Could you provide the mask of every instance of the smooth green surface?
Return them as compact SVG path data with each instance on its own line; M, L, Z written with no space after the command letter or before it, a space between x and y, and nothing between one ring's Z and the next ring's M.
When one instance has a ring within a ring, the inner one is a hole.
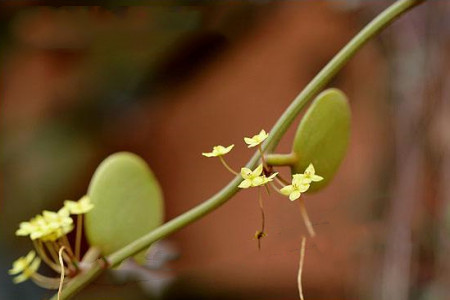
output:
M265 160L268 165L273 166L290 166L297 163L298 159L295 153L291 152L293 153L285 154L272 153L265 155Z
M317 96L307 111L299 125L294 141L293 150L299 160L291 166L292 173L303 173L310 163L313 163L317 174L325 178L320 182L314 182L308 191L316 191L326 186L334 176L346 152L350 133L350 121L351 117L350 108L346 96L339 89L328 89Z
M123 152L112 155L105 159L97 169L89 185L88 194L95 207L86 215L86 234L90 245L99 247L104 255L108 255L127 245L162 224L163 218L163 203L161 189L154 175L144 160L132 153ZM142 264L145 252L141 252L135 258Z

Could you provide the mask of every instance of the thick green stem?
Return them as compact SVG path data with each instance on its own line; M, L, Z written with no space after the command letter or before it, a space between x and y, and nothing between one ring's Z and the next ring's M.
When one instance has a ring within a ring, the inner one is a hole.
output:
M298 159L296 154L295 153L285 154L278 154L272 153L274 154L269 154L265 155L265 159L268 165L271 166L291 166L296 163L297 163Z
M268 138L262 147L263 151L272 151L276 146L286 131L304 106L319 92L324 88L332 78L345 64L362 46L379 32L402 14L423 1L424 0L400 0L393 4L379 15L371 22L344 47L316 76L303 90L294 100L278 120L272 129ZM152 243L177 231L206 215L226 202L238 191L237 185L243 180L238 175L221 190L209 199L183 214L175 218L112 254L108 258L108 262L113 266L117 265L125 259L138 253L144 249L148 248ZM61 299L67 299L79 291L91 281L95 279L102 271L100 264L94 264L89 270L78 275L64 288L61 294ZM260 154L258 150L249 161L246 166L251 169L255 168L260 158ZM56 296L51 299L57 300Z

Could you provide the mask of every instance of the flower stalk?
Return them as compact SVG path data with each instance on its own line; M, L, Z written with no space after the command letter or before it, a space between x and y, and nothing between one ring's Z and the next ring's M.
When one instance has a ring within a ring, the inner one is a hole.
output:
M293 152L292 153L286 154L277 154L273 153L265 155L265 160L269 166L291 166L296 164L298 160L298 159L297 155Z
M316 234L307 212L305 204L303 199L301 197L298 201L300 212L301 215L309 234L311 237L315 237Z
M240 175L239 174L239 173L234 170L234 169L230 167L223 157L224 156L219 156L219 159L225 168L231 173L236 176Z

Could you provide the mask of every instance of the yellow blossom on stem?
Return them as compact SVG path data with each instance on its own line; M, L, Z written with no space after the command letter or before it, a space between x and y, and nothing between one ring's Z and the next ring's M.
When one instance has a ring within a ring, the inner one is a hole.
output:
M267 138L269 134L264 131L266 130L262 129L259 134L255 135L251 138L245 137L244 138L245 143L248 145L248 148L251 148L259 145Z
M53 230L49 225L47 221L42 215L37 215L36 217L31 220L32 224L35 226L33 230L30 234L30 238L33 240L40 239L44 236L49 235Z
M42 214L49 227L51 227L55 228L69 225L73 223L73 219L69 217L70 212L67 208L63 207L57 212L55 212L44 210Z
M204 153L202 153L203 156L208 157L217 157L222 156L230 152L234 146L234 144L231 145L226 147L225 147L221 145L214 146L212 152Z
M30 251L26 256L20 258L13 262L13 268L7 272L11 275L15 275L21 273L21 274L13 278L13 282L17 284L27 280L29 278L37 271L41 262L41 258L37 257L34 251Z
M301 180L306 183L317 182L324 180L323 179L323 177L315 174L315 169L312 163L310 163L308 167L305 170L303 174L295 174L294 177L295 178L299 180Z
M74 229L73 222L72 218L70 218L68 209L63 207L58 212L44 211L43 216L47 224L47 230L40 238L41 240L46 241L54 241L63 236L67 234Z
M64 208L66 208L69 212L71 214L77 215L86 213L91 210L94 206L90 200L91 199L87 196L83 196L80 200L76 201L74 201L68 200L64 201Z
M18 236L26 236L30 235L33 231L35 231L37 227L35 223L34 225L33 219L28 222L21 222L19 225L19 229L14 233Z
M261 175L263 171L263 166L261 163L255 170L251 170L245 167L241 169L241 175L244 180L240 183L238 187L240 188L244 188L255 187L263 185L273 180L273 179L278 173L271 174L269 177L264 176L266 175Z
M296 175L301 175L296 173L293 177L292 184L284 187L280 190L281 193L289 197L290 200L293 201L299 198L300 198L301 194L305 192L309 189L310 185L310 184L304 181L303 181L301 177L296 177Z
M35 239L40 237L46 233L48 229L48 225L43 216L39 215L37 215L28 222L21 222L18 229L15 234L18 236L26 236L30 235L31 239Z
M20 222L19 228L16 232L16 235L21 236L29 236L33 240L39 239L43 241L54 241L73 230L73 220L69 216L69 211L65 208L61 208L58 212L44 211L42 215L38 215L33 218L28 222Z
M320 175L315 175L315 170L313 164L309 164L304 173L302 174L294 174L292 177L292 184L284 187L280 190L281 193L289 197L290 200L293 201L300 198L301 194L305 192L309 189L311 182L317 182L323 180L323 177L319 176Z

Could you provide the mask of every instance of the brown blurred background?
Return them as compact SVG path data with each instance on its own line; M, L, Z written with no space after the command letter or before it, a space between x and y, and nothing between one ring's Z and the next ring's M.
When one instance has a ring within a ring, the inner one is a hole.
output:
M196 1L184 6L180 0L137 7L29 7L10 1L0 6L1 102L0 299L44 299L53 293L36 287L30 281L15 287L6 272L14 259L27 253L32 243L13 235L20 221L27 220L44 209L59 209L64 199L77 199L85 193L94 170L106 155L123 150L135 152L147 161L159 179L165 195L166 221L198 204L224 186L232 178L217 161L203 158L201 152L209 151L212 145L236 143L236 148L227 158L236 169L245 163L252 154L242 142L242 137L254 134L262 128L269 129L296 95L343 45L365 24L388 5L388 1L356 1ZM343 90L350 98L353 118L351 143L346 157L334 181L322 192L306 197L307 206L318 236L307 244L303 282L306 299L448 299L450 292L450 185L450 74L450 1L431 1L408 14L361 50L330 84ZM307 234L295 204L275 194L265 198L267 235L259 252L253 234L261 225L256 191L243 191L217 211L158 244L159 260L163 267L145 271L134 266L105 275L80 294L77 299L297 299L296 279L301 235ZM288 152L298 120L282 140L277 152Z

